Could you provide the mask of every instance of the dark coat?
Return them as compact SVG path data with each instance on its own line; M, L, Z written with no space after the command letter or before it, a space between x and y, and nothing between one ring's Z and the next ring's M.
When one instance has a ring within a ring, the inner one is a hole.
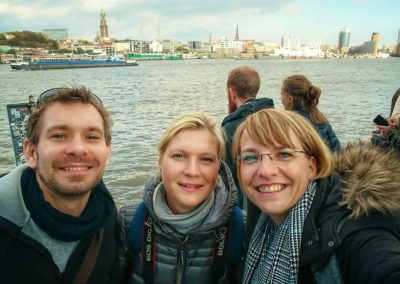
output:
M54 262L50 253L44 246L30 235L32 221L24 204L19 183L20 175L27 166L24 165L19 167L8 175L0 179L0 217L3 221L0 227L0 283L5 283L9 284L18 283L22 284L29 283L54 284L61 283L72 283L79 270L88 249L92 238L81 240L78 245L72 253L67 263L64 273L60 273L59 269ZM108 283L109 274L112 266L116 260L117 250L117 218L116 213L109 215L104 224L104 234L102 244L95 264L87 283ZM12 228L18 228L14 234L9 234L3 227L8 224Z
M332 152L336 152L340 150L340 142L335 133L330 123L328 122L324 124L317 124L312 122L308 113L304 111L295 111L307 119L314 127L317 130L321 137L325 142Z
M391 148L400 151L400 129L393 129L389 130L385 138L383 135L373 132L373 135L371 139L372 143L379 146L383 148Z
M336 156L336 173L327 178L318 180L316 192L312 205L304 225L300 259L298 283L321 283L325 284L334 283L400 283L400 175L397 174L400 167L400 156L392 152L385 152L367 143L361 143L353 145L349 145Z
M227 138L225 152L225 160L229 167L236 185L238 189L238 206L243 209L243 194L240 188L239 182L237 177L236 164L233 160L232 153L232 146L233 138L237 128L244 119L251 114L256 112L262 109L269 108L273 108L274 104L273 100L269 98L261 98L257 99L252 99L248 101L243 104L237 109L232 113L225 117L222 122L222 126L226 134Z

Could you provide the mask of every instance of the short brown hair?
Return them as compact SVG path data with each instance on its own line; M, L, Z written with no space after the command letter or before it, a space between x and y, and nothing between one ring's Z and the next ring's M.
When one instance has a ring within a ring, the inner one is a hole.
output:
M106 108L102 104L99 100L87 87L83 86L77 86L79 87L65 88L59 88L55 95L47 98L43 101L39 101L38 103L30 115L27 124L27 128L26 139L31 143L35 145L39 142L39 135L38 131L39 127L39 121L42 114L48 106L55 102L58 102L64 104L79 102L85 104L92 104L97 110L100 114L103 119L103 123L105 134L105 140L107 145L111 145L111 134L112 120L110 115Z
M293 148L296 146L292 141L291 134L294 134L299 140L304 151L309 155L315 158L317 165L317 173L315 178L325 177L331 174L334 168L333 159L331 152L312 125L300 115L291 111L272 109L263 109L247 117L243 123L238 127L233 140L233 154L235 161L241 151L240 144L240 140L245 129L252 140L256 143L264 146L277 144ZM238 167L238 173L240 173L240 168Z
M241 99L250 99L255 98L259 90L260 86L260 77L258 73L254 68L247 66L243 66L234 69L230 71L228 76L227 83L227 87L233 88Z

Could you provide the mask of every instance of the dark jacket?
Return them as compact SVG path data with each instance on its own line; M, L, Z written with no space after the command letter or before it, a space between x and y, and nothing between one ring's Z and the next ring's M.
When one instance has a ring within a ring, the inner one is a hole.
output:
M183 235L176 231L166 224L158 220L154 212L153 201L153 194L155 189L162 179L158 176L152 179L146 186L144 196L144 203L148 212L153 220L155 233L155 270L153 278L153 283L175 283L179 284L184 283L190 284L211 283L235 283L236 274L240 259L234 266L215 272L221 277L216 280L214 268L211 263L214 250L217 229L222 225L229 221L236 204L236 189L228 168L223 162L219 174L219 178L215 192L215 201L208 215L201 226L187 234ZM144 279L142 251L133 251L133 264L131 267L130 283L146 283ZM121 212L122 223L131 223L125 219L131 220L133 214L122 207ZM243 247L238 247L235 249L243 252ZM131 246L130 251L135 250Z
M374 131L371 139L372 143L379 146L383 148L391 148L400 151L400 129L393 129L388 131L387 135L385 137L380 134Z
M310 114L305 111L295 111L304 117L313 124L314 128L317 130L321 137L325 142L332 152L336 152L340 150L340 142L335 133L330 123L320 124L313 123L310 118Z
M50 253L41 243L34 234L35 225L30 215L25 206L21 192L20 179L22 173L28 166L22 165L0 179L0 217L2 221L0 232L0 283L39 283L43 284L72 283L83 261L91 241L91 238L80 241L78 245L72 253L68 261L65 271L61 274ZM108 217L104 225L104 235L100 250L94 267L87 283L107 283L108 276L110 269L116 258L116 250L117 246L116 237L116 213ZM5 232L4 227L6 223L13 228L18 228L13 235Z
M243 209L243 194L240 188L238 180L235 161L233 161L232 152L232 146L233 138L237 128L244 119L251 114L256 112L262 109L269 108L273 108L274 104L273 100L269 98L261 98L257 99L252 99L248 101L243 104L237 109L232 113L225 117L222 122L222 126L225 131L227 138L225 152L225 160L229 167L232 173L236 186L238 189L238 206Z
M336 156L336 168L337 172L328 178L318 180L316 193L311 208L304 225L300 261L298 283L321 283L325 284L336 283L400 283L400 192L399 188L400 177L397 173L400 166L400 157L392 152L383 152L377 148L365 143L361 143L354 145L349 145Z

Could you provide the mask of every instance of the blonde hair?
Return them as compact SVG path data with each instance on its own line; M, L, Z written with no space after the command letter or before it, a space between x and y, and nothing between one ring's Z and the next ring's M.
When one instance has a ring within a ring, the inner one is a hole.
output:
M194 130L205 129L209 131L216 138L218 145L218 158L223 160L225 151L225 134L220 125L213 117L205 113L201 112L193 112L182 115L171 122L162 135L158 147L158 161L160 161L170 142L180 131L187 130Z
M241 152L240 144L240 140L245 129L250 137L255 143L266 146L269 145L281 145L292 148L297 148L292 139L292 135L296 136L300 142L303 149L308 155L315 158L317 165L317 171L315 179L329 176L332 172L334 167L332 154L329 149L311 124L302 117L294 112L284 110L270 109L263 109L247 117L243 123L238 127L233 140L233 151L234 161ZM240 168L238 163L237 168L239 174Z

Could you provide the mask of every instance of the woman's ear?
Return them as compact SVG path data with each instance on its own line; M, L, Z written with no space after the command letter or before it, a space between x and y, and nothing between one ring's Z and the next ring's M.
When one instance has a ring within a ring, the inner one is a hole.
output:
M311 156L309 160L309 167L310 171L309 175L309 179L312 180L316 177L317 173L317 162L314 157Z

